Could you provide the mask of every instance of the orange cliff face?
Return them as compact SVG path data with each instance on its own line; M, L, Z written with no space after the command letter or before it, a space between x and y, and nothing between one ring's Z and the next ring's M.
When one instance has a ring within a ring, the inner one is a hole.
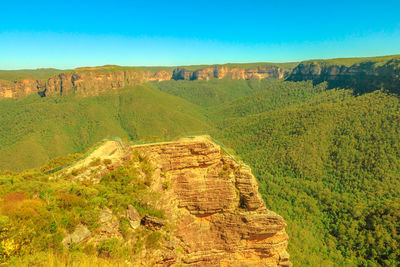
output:
M147 71L118 71L102 73L102 72L88 70L84 72L67 72L51 77L45 81L42 81L30 78L13 82L0 80L0 98L14 98L23 97L32 94L37 93L42 96L58 94L63 95L69 94L75 92L85 96L95 96L102 92L112 89L119 89L131 85L135 85L150 81L162 81L171 79L171 73L166 71L153 72Z
M55 94L64 95L74 92L84 96L94 96L106 91L139 84L150 81L181 80L202 80L230 78L231 79L257 79L272 78L281 79L289 73L278 66L258 67L247 69L237 67L231 68L224 66L210 66L199 70L191 71L181 68L176 68L173 72L162 70L157 72L136 70L117 70L107 69L107 71L100 71L104 68L92 67L94 68L80 68L73 71L61 73L50 78L44 81L31 78L27 78L22 80L10 81L0 80L0 99L5 98L18 98L37 93L42 97Z
M288 75L288 72L281 68L276 66L272 66L265 67L257 67L248 69L236 67L230 68L226 66L213 66L193 71L190 71L184 68L178 68L174 70L172 75L172 79L179 80L208 80L214 78L219 79L228 78L237 80L244 79L261 79L270 78L281 79Z
M174 142L145 145L133 147L153 163L154 169L152 190L163 192L165 208L172 217L176 229L174 234L181 243L185 254L183 258L173 257L173 262L179 262L191 266L291 266L286 248L288 243L288 236L285 231L286 224L282 217L267 209L258 190L257 182L249 167L242 162L238 163L232 158L221 152L221 148L212 141L209 136L199 136L191 138L183 138ZM163 185L168 180L171 187L166 191L162 189Z

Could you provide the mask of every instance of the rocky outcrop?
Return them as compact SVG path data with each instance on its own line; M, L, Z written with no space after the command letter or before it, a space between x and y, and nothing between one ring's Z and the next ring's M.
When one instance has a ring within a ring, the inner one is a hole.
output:
M17 98L37 93L42 96L58 94L63 95L75 93L85 96L95 96L105 91L120 89L124 87L151 81L180 80L189 80L232 79L263 79L267 78L284 79L291 81L297 81L312 80L316 83L327 82L330 88L338 87L351 88L360 93L367 92L383 88L395 93L400 93L400 56L382 57L367 59L348 59L346 64L341 64L342 60L330 60L308 61L299 63L292 71L290 67L286 69L272 64L251 64L255 67L247 67L243 65L213 65L193 70L182 67L178 67L172 71L166 70L155 71L131 68L123 68L112 66L81 68L61 73L46 80L40 80L29 78L12 81L0 80L0 99L7 98ZM347 62L358 62L353 64Z
M172 72L164 70L155 72L151 71L135 70L121 70L104 67L92 68L80 68L73 71L64 72L45 80L40 80L29 78L21 80L9 81L0 80L0 99L5 98L19 98L36 93L43 97L50 95L65 95L75 93L84 96L95 96L110 90L114 90L151 81L180 80L208 80L213 78L220 79L226 78L237 79L254 79L275 78L280 79L285 77L288 73L280 67L272 66L258 67L247 69L235 67L236 68L230 68L226 66L213 66L204 68L194 71L190 71L183 68L177 68Z
M270 65L272 66L260 66L248 69L236 67L230 68L226 66L214 66L208 67L193 71L190 71L184 68L178 68L174 70L172 75L172 79L179 80L208 80L213 78L220 79L226 78L235 79L260 79L269 78L282 79L289 73L281 68L276 66Z
M364 93L383 88L395 93L400 93L400 58L392 58L394 59L382 62L367 61L351 65L337 64L326 61L310 61L301 63L296 67L293 70L287 80L296 81L313 80L314 83L327 82L329 88L341 87L348 88L352 88L359 93Z
M78 225L75 229L74 232L68 235L62 240L62 244L67 247L71 246L72 242L73 243L77 244L83 241L89 237L91 233L90 232L86 226L82 225Z
M128 205L127 214L126 213L128 221L132 229L135 229L139 227L141 222L141 220L140 216L138 212L132 205Z
M133 204L128 204L126 209L103 207L97 211L99 226L91 232L84 225L79 225L74 232L66 236L62 243L67 247L73 243L88 242L94 245L99 244L105 239L115 238L121 240L121 244L137 244L140 249L142 240L146 240L146 249L137 250L134 260L140 266L291 266L286 248L288 244L288 236L285 231L286 224L283 218L274 212L267 209L258 189L257 180L253 175L249 166L227 154L208 136L197 136L180 139L176 141L132 146L112 140L103 141L94 147L88 156L75 162L54 174L52 179L63 177L88 186L99 182L106 174L123 166L129 166L135 177L128 186L142 188L137 194L138 207L147 207L149 212L140 214Z
M62 95L66 95L75 92L85 96L95 96L105 91L122 88L126 86L141 84L141 83L149 81L157 81L170 80L171 76L171 72L163 71L154 72L146 71L137 71L133 70L129 71L116 71L80 70L76 71L67 72L51 77L45 81L33 79L27 79L14 81L12 82L0 80L0 98L14 98L21 97L36 93L43 97L49 95L53 95L57 94Z
M231 157L227 155L207 136L199 136L192 138L184 138L174 142L138 146L132 147L148 159L154 166L155 170L151 187L155 191L163 192L165 199L165 208L169 213L176 228L174 234L180 240L185 251L183 259L175 255L169 262L180 262L185 265L196 266L290 266L289 256L286 250L288 242L288 237L285 231L286 224L282 217L267 209L258 191L257 182L249 167L241 162L237 162ZM170 185L167 190L163 186L167 181Z

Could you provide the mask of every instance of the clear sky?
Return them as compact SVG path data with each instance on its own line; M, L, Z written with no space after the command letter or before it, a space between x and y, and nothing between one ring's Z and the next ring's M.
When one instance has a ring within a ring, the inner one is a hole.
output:
M286 0L262 1L256 0L202 1L180 0L170 1L144 0L140 1L102 0L91 1L79 0L38 1L0 0L0 69L13 69L46 67L65 68L111 64L132 66L145 65L178 65L238 62L284 62L320 58L371 56L400 54L400 0L360 1L343 0L320 1L298 1Z

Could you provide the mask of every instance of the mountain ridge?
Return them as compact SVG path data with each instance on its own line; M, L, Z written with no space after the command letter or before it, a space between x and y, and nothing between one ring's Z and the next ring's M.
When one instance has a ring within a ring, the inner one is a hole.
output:
M63 95L74 93L86 96L95 96L108 90L116 90L129 86L141 84L145 82L175 80L207 80L214 79L257 80L269 78L296 81L312 80L316 83L327 81L330 88L337 87L351 87L356 89L360 92L367 92L377 89L385 88L396 93L400 93L400 55L369 58L349 58L322 60L309 60L296 63L231 63L219 65L198 65L178 67L124 67L112 65L97 67L83 67L65 71L52 75L59 71L52 69L38 69L37 72L43 71L41 79L29 78L15 79L18 75L11 75L14 79L8 80L4 73L17 73L18 71L7 71L0 74L0 99L24 97L36 93L43 97L56 94ZM46 75L51 75L46 80Z

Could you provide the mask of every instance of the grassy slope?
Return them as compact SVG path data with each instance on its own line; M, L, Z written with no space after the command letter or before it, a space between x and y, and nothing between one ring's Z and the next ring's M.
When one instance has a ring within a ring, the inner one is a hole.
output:
M150 191L146 184L151 183L150 176L153 170L149 162L138 154L134 154L132 159L116 170L103 177L100 183L96 184L88 183L77 183L72 181L73 174L65 174L56 179L52 179L42 171L73 161L76 157L72 155L67 157L59 158L38 169L24 171L20 173L0 172L0 265L5 266L131 266L130 261L138 262L139 258L143 259L143 249L150 255L170 236L170 229L154 232L141 227L134 232L125 216L128 205L133 205L141 216L148 215L164 218L165 214L159 204L159 194ZM77 225L84 224L92 233L92 238L99 240L99 233L103 231L104 224L101 220L101 211L105 209L112 210L119 220L117 231L122 234L122 238L103 238L94 246L95 241L81 244L73 244L68 250L60 243L67 234L73 232ZM107 164L103 161L93 160L90 164L92 168ZM151 262L153 258L149 257L146 262Z
M0 111L3 115L0 119L0 164L1 168L17 170L34 167L42 164L51 158L69 153L81 152L90 145L108 136L119 136L123 138L139 139L151 136L158 136L162 137L175 136L183 132L201 131L207 127L203 116L194 105L184 100L159 91L147 85L127 88L118 94L109 94L96 97L80 98L72 96L65 97L43 98L32 96L20 101L14 100L5 100L0 102Z

